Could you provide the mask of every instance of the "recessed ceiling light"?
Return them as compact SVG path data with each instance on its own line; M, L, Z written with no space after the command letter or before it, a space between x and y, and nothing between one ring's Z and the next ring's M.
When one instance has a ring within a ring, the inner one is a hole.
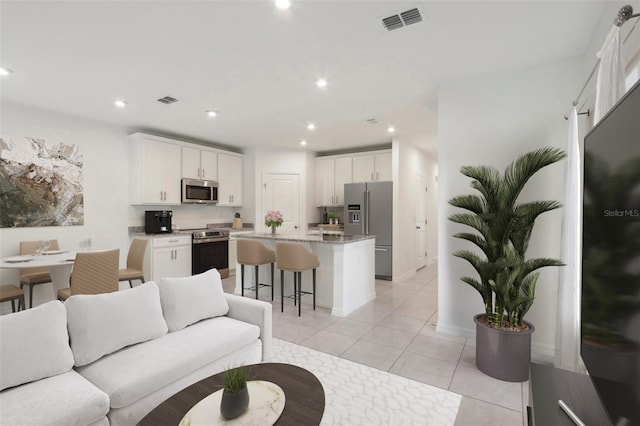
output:
M307 125L307 129L311 131L313 131L317 128L316 127L314 123L310 123Z
M0 68L0 76L7 76L13 74L13 71L9 69L5 68Z
M391 126L390 125L387 129L388 133L394 133L396 131L395 127Z
M218 114L218 112L214 110L207 110L206 113L208 117L212 117L212 118L217 116Z
M305 140L301 140L300 143L300 145L305 146L307 145L307 141Z
M320 78L316 80L316 86L320 88L325 88L328 84L327 80L323 78Z
M277 8L281 10L285 10L289 9L291 4L290 0L275 0L275 4Z
M124 100L116 100L114 103L115 106L119 108L123 108L127 106L127 102Z

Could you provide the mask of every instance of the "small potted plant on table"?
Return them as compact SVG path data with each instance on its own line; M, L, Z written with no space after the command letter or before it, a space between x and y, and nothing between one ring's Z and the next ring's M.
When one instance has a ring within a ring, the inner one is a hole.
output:
M237 417L241 415L247 410L249 403L249 395L247 385L247 371L245 366L234 368L224 371L224 381L225 385L221 401L220 411L224 419L229 420Z

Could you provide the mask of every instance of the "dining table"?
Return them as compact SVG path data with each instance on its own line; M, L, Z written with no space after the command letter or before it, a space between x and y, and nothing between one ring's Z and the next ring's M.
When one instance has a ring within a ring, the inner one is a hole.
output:
M38 254L34 254L14 256L0 258L0 269L12 269L35 268L45 267L49 269L52 281L55 299L57 296L58 290L69 287L69 281L76 255L76 251L51 250Z

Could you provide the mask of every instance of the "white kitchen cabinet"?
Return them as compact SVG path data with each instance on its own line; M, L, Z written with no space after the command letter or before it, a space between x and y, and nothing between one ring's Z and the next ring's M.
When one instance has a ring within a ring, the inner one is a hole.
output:
M392 155L390 151L388 152L384 152L359 155L354 155L353 160L353 182L386 181L392 180Z
M181 146L165 142L148 135L134 134L131 138L130 191L132 204L173 205L181 204Z
M237 259L237 238L230 236L228 246L228 266L230 274L234 273L236 267Z
M218 153L218 206L241 206L243 201L243 155L235 155Z
M151 280L156 281L162 278L191 276L192 268L192 239L191 235L164 235L162 236L147 236L150 248L145 252L144 272L147 282Z
M212 151L199 149L198 148L183 146L182 149L182 178L215 180L216 181L218 177L217 168L217 153Z
M316 204L319 206L342 206L344 203L344 184L352 182L352 157L340 157L338 158L316 158Z

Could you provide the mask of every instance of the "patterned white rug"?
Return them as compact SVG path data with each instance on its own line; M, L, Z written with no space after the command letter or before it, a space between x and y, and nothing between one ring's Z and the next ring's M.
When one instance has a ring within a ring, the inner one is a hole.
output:
M326 405L321 425L425 425L443 426L454 424L461 399L461 395L357 363L274 338L272 362L290 363L305 368L317 376L324 388Z

